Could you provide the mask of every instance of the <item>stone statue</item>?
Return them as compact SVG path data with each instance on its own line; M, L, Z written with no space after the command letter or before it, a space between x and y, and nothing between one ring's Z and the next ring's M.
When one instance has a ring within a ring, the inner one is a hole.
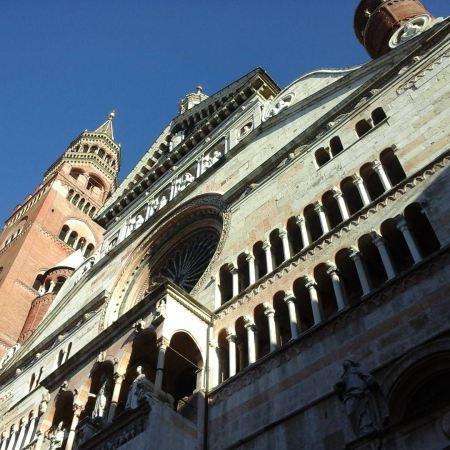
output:
M136 370L138 375L134 380L129 391L126 404L125 409L136 409L141 405L143 401L147 400L152 396L154 389L153 384L148 380L143 372L142 366L138 366Z
M0 362L0 369L1 369L13 358L15 354L19 349L21 345L18 343L13 346L9 348L8 349Z
M62 449L63 444L67 434L66 430L65 430L63 422L61 421L58 425L56 429L54 431L49 437L50 441L50 445L49 450L55 450Z
M105 415L107 408L109 400L109 384L108 379L104 379L104 381L101 386L98 393L97 393L95 406L92 414L92 418L97 419L103 419Z
M372 432L381 428L387 419L387 405L379 385L373 377L368 373L362 371L359 364L349 360L343 361L343 373L340 380L334 388L339 398L343 403L356 435L361 436Z

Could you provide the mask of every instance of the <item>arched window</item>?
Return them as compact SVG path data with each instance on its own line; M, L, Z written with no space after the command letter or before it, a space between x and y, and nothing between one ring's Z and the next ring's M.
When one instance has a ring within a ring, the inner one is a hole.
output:
M336 193L330 190L325 193L322 197L322 204L331 229L333 228L343 221L343 219L339 207L337 200L335 197Z
M287 294L283 291L279 291L274 295L273 300L273 307L275 311L275 320L276 322L279 340L278 344L282 346L286 344L292 338L291 332L291 328L288 307L284 299Z
M297 226L297 221L295 217L291 217L288 221L286 226L288 239L291 251L291 254L295 254L299 252L304 248L304 244L302 238L300 229L298 225Z
M387 279L387 275L379 252L373 241L373 236L366 234L359 238L358 243L358 247L361 254L370 279L371 285L376 288L385 283Z
M76 249L77 250L82 250L86 244L86 239L84 238L80 238L77 244Z
M263 248L263 242L259 241L253 245L253 254L255 258L255 263L256 279L258 279L264 276L267 272L267 266L265 252Z
M83 212L87 214L89 211L91 207L90 203L88 202L87 202L83 209Z
M52 422L51 430L55 430L59 428L66 431L66 437L71 427L73 416L73 406L74 396L72 392L61 388L56 397L55 406L55 410ZM61 448L65 448L65 440L61 447Z
M373 168L371 163L367 163L361 167L360 172L361 177L372 201L381 196L384 192L384 188L379 176Z
M392 185L394 186L399 183L407 177L400 162L392 149L388 148L380 154L380 161Z
M94 207L92 207L89 212L89 216L92 217L93 217L93 216L95 213L96 212L96 208Z
M68 241L67 239L67 244L72 247L74 246L75 242L76 241L78 237L78 233L76 231L72 231L69 236Z
M233 284L232 275L230 269L229 264L224 264L221 268L219 272L219 277L220 281L219 285L221 296L221 304L223 304L232 298L233 294L232 282Z
M248 351L248 336L247 331L245 327L245 322L243 316L236 320L235 327L237 340L236 343L236 350L237 358L236 365L237 373L241 371L249 364Z
M82 170L77 168L73 168L70 172L70 176L76 180L78 180L79 176L84 173L83 172Z
M269 236L269 239L271 247L272 256L274 263L275 267L279 266L284 260L283 243L278 229L276 229L271 232Z
M104 190L104 186L101 180L97 177L93 175L92 174L89 178L86 188L86 189L91 191L95 188L100 189L98 190L102 191Z
M328 149L322 147L318 149L317 149L315 153L315 157L318 168L322 166L331 159L331 156Z
M351 250L346 248L339 251L335 257L335 263L338 270L341 282L350 305L356 304L362 296L362 288L356 267L350 256L351 254Z
M74 204L76 206L80 198L80 195L79 194L75 194L75 196L73 197L71 201L73 205Z
M414 262L405 238L402 233L398 228L396 219L389 219L381 224L380 231L382 236L384 237L392 259L397 272L401 272L406 270L414 264Z
M72 198L74 194L74 190L72 189L71 188L68 192L67 196L67 200L70 201Z
M368 122L367 120L363 119L356 123L355 128L356 134L357 132L358 137L362 137L363 136L370 131L372 127L371 126Z
M246 253L242 253L238 256L237 261L238 270L239 284L239 290L240 292L244 290L245 290L245 288L249 286L250 282L249 273L249 264L247 260L247 255Z
M218 335L218 349L219 371L219 383L225 381L229 376L229 344L227 338L227 331L223 328Z
M94 250L94 245L92 244L88 244L84 252L84 257L88 257L91 256Z
M417 244L422 255L425 257L437 251L441 246L436 234L428 219L427 214L419 203L413 203L405 208L404 216L415 241Z
M81 198L81 199L77 206L80 210L83 210L83 207L85 203L85 199L83 198Z
M59 239L60 239L64 241L65 240L68 233L70 229L69 228L67 225L64 225L61 230L59 234Z
M189 410L193 409L195 400L192 397L196 389L203 387L203 378L204 374L203 367L203 359L200 351L197 345L190 335L185 332L176 332L172 337L166 352L164 368L163 391L171 395L174 399L174 405L176 410L184 415L189 416Z
M64 283L65 283L66 279L65 277L58 277L54 288L53 291L54 294L56 295L59 291Z
M351 177L347 177L342 181L340 185L340 189L342 193L350 214L351 215L355 214L358 211L363 208L364 205L358 190Z
M374 126L378 125L386 119L387 119L385 112L382 107L378 107L371 114Z
M270 340L268 320L267 316L265 314L265 309L264 305L260 304L254 310L254 320L256 328L256 337L257 341L256 350L257 351L256 358L258 359L262 357L270 352Z
M316 288L318 293L319 303L325 318L328 318L338 310L336 298L331 279L330 275L327 272L329 267L324 263L317 265L314 271L314 276L317 286Z
M107 419L114 385L114 367L112 361L103 361L95 364L91 372L91 383L89 395L84 411L84 414L98 420L103 420Z
M102 158L105 156L105 150L103 149L99 149L98 154L99 157Z
M331 154L333 157L340 153L340 152L344 150L341 140L338 136L334 136L330 141L330 146Z
M310 204L304 210L304 214L306 226L308 233L310 237L310 241L313 242L320 238L322 235L322 228L319 216L315 210L314 205Z
M293 287L293 293L295 297L296 310L297 314L297 320L298 326L300 331L305 331L314 325L314 319L313 315L311 302L309 293L306 287L306 281L304 277L295 280Z

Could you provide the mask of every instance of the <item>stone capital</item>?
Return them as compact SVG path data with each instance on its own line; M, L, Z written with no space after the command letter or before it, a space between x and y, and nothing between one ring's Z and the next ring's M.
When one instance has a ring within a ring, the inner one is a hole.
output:
M395 218L396 222L396 227L401 231L407 229L409 229L408 223L407 223L405 218L401 215L399 215Z
M361 177L357 174L352 174L350 178L351 178L352 182L356 184L360 184L364 182L363 181Z
M237 272L237 268L235 264L233 263L229 263L228 262L227 267L230 272L230 273L234 273Z
M369 234L371 238L373 243L377 246L382 245L384 245L384 238L380 235L374 230L372 230Z
M316 213L320 213L323 212L323 206L320 202L316 202L312 205L314 206L314 210Z
M329 275L338 274L338 270L336 266L335 265L331 263L327 263L328 268L327 266L326 273Z
M291 291L286 291L283 300L287 303L289 303L295 301L295 296L293 292Z
M283 229L279 229L279 237L282 238L287 237L287 231Z
M267 303L264 303L263 305L264 309L264 313L266 316L270 316L275 314L275 311L271 304Z
M379 171L381 168L381 162L379 160L375 160L371 162L371 166L375 171Z
M237 337L233 329L227 329L226 332L227 332L226 337L227 341L230 342L236 343Z
M73 404L73 409L74 415L75 417L79 417L83 409L83 404L82 406L81 402L75 401Z
M305 219L303 215L297 215L296 217L295 215L295 220L297 225L300 226L301 226L301 224L305 222Z
M162 348L166 348L168 347L170 342L166 337L162 336L158 338L156 343L158 348L160 349Z
M359 250L355 247L350 247L349 252L349 257L353 260L360 258L361 258L361 254Z
M254 255L248 251L246 252L245 253L245 257L247 262L249 262L255 259Z
M270 242L266 240L266 241L263 242L262 248L265 250L266 250L271 247Z
M249 328L253 330L255 329L255 324L253 320L250 316L244 316L244 327L248 330Z
M312 288L316 289L317 285L314 279L308 276L306 277L305 278L305 286L307 289L311 289Z

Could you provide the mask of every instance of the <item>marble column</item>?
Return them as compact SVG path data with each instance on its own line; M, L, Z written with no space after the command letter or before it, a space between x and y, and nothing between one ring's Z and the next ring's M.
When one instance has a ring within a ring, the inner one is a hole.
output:
M288 307L289 319L290 323L291 339L296 339L299 334L299 329L296 308L295 301L295 297L292 292L288 291L285 295L284 300Z
M370 198L363 181L362 178L357 175L352 176L352 180L354 184L357 188L361 198L364 206L368 206L371 202Z
M266 241L263 244L263 249L265 253L267 270L267 273L271 273L273 270L273 261L272 256L270 243Z
M282 241L283 250L284 260L286 260L290 259L291 256L290 249L287 232L286 230L280 230L279 235Z
M236 341L237 339L235 333L228 329L226 338L229 344L229 376L231 377L235 375L236 373Z
M392 186L382 165L380 161L376 160L372 162L372 167L379 177L382 183L384 190L386 191L391 190Z
M108 423L112 422L115 416L117 408L121 390L122 384L125 377L123 373L116 372L114 375L114 386L108 414Z
M308 290L310 298L312 309L314 321L314 325L315 325L319 324L322 320L322 313L321 308L319 302L318 295L316 287L317 285L312 279L308 278L305 286Z
M14 448L16 441L18 428L17 425L13 425L11 428L10 434L7 447L6 449L9 450L14 450Z
M384 238L380 236L375 232L372 232L371 234L374 245L376 246L378 250L383 263L384 268L387 275L388 279L393 279L396 275L395 270L385 242Z
M17 440L15 445L15 449L19 450L22 446L22 444L24 440L26 432L26 427L27 423L23 417L20 422L20 426L18 435Z
M250 253L246 253L246 261L248 262L249 278L249 284L251 285L255 283L256 281L256 275L255 260L254 256Z
M326 272L330 276L332 283L335 296L337 305L339 311L343 309L347 306L347 302L344 293L339 275L336 266L330 265Z
M162 337L157 341L158 351L157 366L156 370L155 383L155 388L158 390L162 390L163 379L165 360L165 355L168 345L169 347L169 342L166 338Z
M275 311L273 307L268 303L264 303L264 313L267 318L268 322L269 338L270 348L270 352L271 352L277 349L278 345L277 344L277 336L275 318Z
M314 207L314 211L318 214L321 225L322 230L322 234L325 234L329 232L329 227L325 213L323 207L320 203L317 202Z
M307 230L305 221L304 216L300 215L296 217L296 222L300 229L300 231L303 243L303 248L309 247L310 243L309 236Z
M336 200L338 204L339 210L341 214L343 221L347 220L350 216L347 206L343 197L342 192L336 189L333 189L333 196Z
M239 275L238 270L235 266L231 265L230 265L229 269L231 273L232 277L232 296L234 297L238 295L239 293Z
M362 259L361 254L356 248L352 248L349 256L352 260L355 266L358 276L362 289L362 296L367 295L371 290L369 279L366 270L364 263Z
M25 448L33 439L37 420L36 413L32 412L30 417L28 426L23 444Z
M396 225L399 230L402 234L407 244L409 250L413 258L415 264L419 263L422 259L420 252L412 235L407 222L404 217L399 217Z
M244 326L247 331L248 351L248 360L249 364L255 363L256 359L256 327L254 322L251 317L246 316L244 319Z
M76 432L76 428L77 428L81 412L83 408L81 404L74 402L73 409L74 413L72 421L64 450L72 450L75 438Z
M6 434L4 431L1 435L0 440L0 450L6 450L7 440Z

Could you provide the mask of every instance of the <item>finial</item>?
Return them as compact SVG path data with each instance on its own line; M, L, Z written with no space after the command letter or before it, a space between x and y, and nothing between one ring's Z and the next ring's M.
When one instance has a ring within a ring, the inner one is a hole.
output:
M114 110L110 112L108 118L109 120L113 120L114 119L116 114L115 111L116 110Z
M197 88L197 94L201 94L203 91L203 87L200 85L198 85Z

